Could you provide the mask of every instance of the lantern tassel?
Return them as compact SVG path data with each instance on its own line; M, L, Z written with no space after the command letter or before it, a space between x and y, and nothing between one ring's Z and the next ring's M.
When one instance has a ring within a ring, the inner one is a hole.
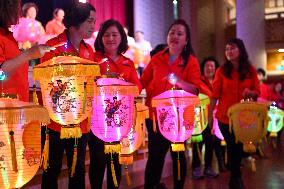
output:
M179 109L179 107L177 107L177 111L178 123L178 134L180 131L180 127L181 129L180 122Z
M177 152L177 165L178 177L178 181L182 180L181 179L181 175L180 164L179 152Z
M225 164L229 163L228 162L228 158L227 149L227 145L225 148L225 155L224 153L225 157Z
M128 167L129 166L125 165L125 173L127 184L129 187L131 184L131 179L129 174Z
M257 161L253 158L250 159L252 171L255 172L256 172L256 165L255 161Z
M37 105L39 105L38 98L36 92L36 86L34 83L33 88L33 102Z
M119 187L118 186L116 175L113 161L112 154L111 152L111 170L113 181L115 187Z
M153 111L153 132L156 133L157 131L156 120L155 113Z
M65 127L61 127L60 135L60 139L71 138L80 138L82 136L81 127L80 129L80 124L76 124L78 125L72 125L74 126L68 125Z
M73 157L71 171L71 177L73 177L75 173L75 170L77 162L77 145L78 141L77 143L77 138L75 138L75 142L74 147Z
M14 172L18 172L17 166L16 151L15 144L14 135L14 131L10 131L9 133L10 137L10 144L12 159L12 164L13 170Z
M46 171L49 165L49 161L48 163L49 159L49 132L47 128L46 127L45 135L46 133L46 138L44 146L42 155L41 160L41 165L44 171Z
M251 142L249 143L247 143L243 145L243 150L248 153L255 153L256 151L256 146Z
M84 82L84 91L83 100L82 113L85 113L86 105L86 101L87 92L86 88L87 90L86 84L87 86L87 82Z
M221 146L226 146L226 141L224 140L221 141Z

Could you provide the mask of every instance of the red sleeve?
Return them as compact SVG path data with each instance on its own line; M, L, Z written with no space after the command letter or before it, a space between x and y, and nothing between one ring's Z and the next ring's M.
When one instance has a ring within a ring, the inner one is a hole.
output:
M141 77L140 76L140 81L142 85L143 88L147 88L150 84L153 78L153 58L147 66L145 70L143 70L143 73Z
M201 74L200 67L198 61L195 57L191 55L187 64L187 65L184 77L185 81L187 81L189 83L194 85L198 88L200 88L200 82Z
M55 56L57 49L46 53L45 54L40 60L41 62L42 63L51 59ZM52 46L56 44L56 42L50 41L49 41L45 43L47 44L45 45Z
M222 72L221 68L218 68L215 74L214 80L213 83L213 87L212 98L214 98L219 99L221 95L222 91Z

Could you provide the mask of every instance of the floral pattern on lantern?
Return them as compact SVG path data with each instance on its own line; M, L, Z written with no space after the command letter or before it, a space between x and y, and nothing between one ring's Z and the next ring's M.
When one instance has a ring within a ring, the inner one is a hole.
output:
M106 142L118 142L129 133L133 123L134 105L134 97L138 95L138 88L134 84L126 82L122 80L114 78L101 78L96 81L95 86L94 93L93 106L97 108L92 109L91 124L91 129L95 136Z
M78 124L84 120L90 115L92 107L93 91L93 80L95 77L100 75L99 65L92 61L73 56L58 56L39 65L35 66L33 73L34 75L34 79L40 81L43 103L47 109L52 120L62 125Z
M182 143L192 135L193 130L196 119L195 112L195 108L200 105L200 101L198 97L185 91L181 90L168 90L152 99L152 106L156 108L157 118L160 131L162 135L173 143Z

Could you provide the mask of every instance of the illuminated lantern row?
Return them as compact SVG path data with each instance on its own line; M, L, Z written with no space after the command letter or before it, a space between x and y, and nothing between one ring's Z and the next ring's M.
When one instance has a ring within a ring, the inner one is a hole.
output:
M99 78L95 83L93 106L97 108L92 108L91 123L91 130L94 135L105 142L105 153L111 155L111 166L113 181L115 186L118 186L115 174L112 156L113 153L119 153L121 149L120 142L122 138L127 136L130 131L132 127L134 116L134 97L138 96L139 92L137 86L133 84L119 79L113 78Z
M1 122L0 132L0 188L21 188L25 184L31 180L36 173L40 165L41 155L41 123L49 124L49 119L48 112L43 107L14 99L2 99L0 101L0 124Z
M178 180L180 180L180 164L179 151L185 151L185 147L184 142L191 136L194 129L195 122L197 121L195 114L195 109L200 106L200 101L197 96L187 92L183 90L168 90L152 99L152 106L156 108L156 112L160 133L167 139L172 142L171 146L173 151L177 153L177 159L178 167L177 171L178 173Z
M266 136L267 131L268 117L268 110L266 105L253 102L244 102L233 105L229 108L228 113L229 120L230 125L230 129L233 130L236 138L236 142L243 142L243 149L245 152L252 153L256 152L256 145L260 143L262 139ZM252 166L253 171L255 171L255 167L254 160Z

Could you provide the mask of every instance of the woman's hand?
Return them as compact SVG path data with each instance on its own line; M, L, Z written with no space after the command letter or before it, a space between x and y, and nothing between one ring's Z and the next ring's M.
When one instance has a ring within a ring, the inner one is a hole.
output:
M43 57L46 52L50 52L52 50L56 50L54 49L56 48L45 45L36 45L25 51L25 53L28 57L28 59L35 59Z

